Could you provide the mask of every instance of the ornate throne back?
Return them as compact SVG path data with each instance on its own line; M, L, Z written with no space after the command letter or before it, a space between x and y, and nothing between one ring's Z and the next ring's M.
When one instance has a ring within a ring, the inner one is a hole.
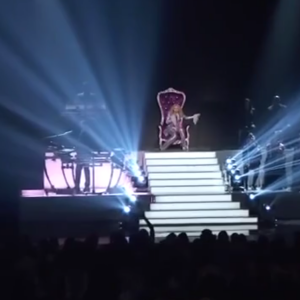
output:
M157 99L161 114L161 119L159 127L159 145L161 146L168 138L169 137L165 135L166 123L166 119L169 112L171 108L174 104L178 104L179 105L183 108L186 100L186 97L184 93L176 90L172 88L170 88L166 90L158 93L157 98ZM185 132L187 143L189 143L189 126L185 126ZM179 139L174 143L176 144L180 144L180 139Z

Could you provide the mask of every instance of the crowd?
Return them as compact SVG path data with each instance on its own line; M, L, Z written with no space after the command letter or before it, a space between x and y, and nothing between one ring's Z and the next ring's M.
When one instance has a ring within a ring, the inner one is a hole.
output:
M83 241L68 239L61 247L56 239L45 240L35 245L28 239L24 238L3 243L1 250L1 299L43 299L47 300L80 299L92 300L97 299L136 300L190 300L213 299L300 299L300 240L297 236L293 245L286 245L284 240L280 238L269 240L265 237L260 237L254 241L248 241L246 236L235 234L229 237L225 231L216 236L208 230L203 231L198 239L190 241L184 233L177 236L172 234L159 243L154 243L154 233L152 228L151 234L144 230L137 232L127 240L121 231L112 235L110 245L99 245L97 236L93 236Z

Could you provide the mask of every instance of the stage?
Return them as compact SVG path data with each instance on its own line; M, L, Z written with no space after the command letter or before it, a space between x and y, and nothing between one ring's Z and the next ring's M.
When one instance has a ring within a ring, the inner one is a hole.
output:
M300 221L300 196L299 192L281 191L264 191L257 194L253 193L248 193L248 207L253 214L258 214L262 220L265 219L274 219L274 221L292 221L296 220Z
M106 237L118 229L121 221L126 217L124 211L124 206L127 206L129 199L123 194L99 195L86 194L71 196L73 195L50 195L46 196L44 190L39 191L35 191L35 196L28 197L21 197L19 205L19 220L21 233L28 235L34 238L51 237L63 238L70 237L83 238L93 233ZM136 205L136 209L140 211L148 211L152 200L152 196L147 193L137 193L133 195L137 198ZM22 194L28 195L34 191L26 191Z
M74 171L76 167L76 161L71 165L55 153L46 153L43 188L33 190L23 190L19 207L21 232L35 238L48 237L65 238L71 236L79 238L83 238L92 233L96 233L100 236L106 237L119 228L120 222L127 218L124 209L129 203L130 196L136 197L137 201L132 206L139 215L144 212L146 216L153 225L157 236L161 238L172 232L179 233L184 231L192 238L197 237L206 228L211 229L215 234L225 229L230 234L235 232L247 235L257 232L263 220L300 220L300 202L298 193L277 191L262 191L247 193L227 193L222 173L222 167L228 157L233 157L237 151L200 151L178 152L170 151L166 152L142 152L132 153L129 157L134 157L136 164L133 169L137 166L142 170L147 178L148 186L144 193L137 193L130 174L126 168L116 167L110 155L108 160L102 161L93 170L91 166L91 181L94 185L96 193L86 194L74 194ZM83 172L79 186L83 191L85 184L85 176ZM141 220L141 228L147 229L145 222Z
M123 208L128 204L128 200L125 194L103 195L94 195L90 194L74 195L46 195L43 190L36 191L23 191L23 196L20 200L19 210L20 214L20 225L21 233L28 235L34 238L50 237L65 238L70 236L79 238L83 238L92 233L96 233L100 236L107 237L113 232L117 230L125 216ZM265 191L264 193L231 193L232 201L240 203L241 208L249 210L251 216L258 216L259 224L261 224L265 221L281 224L280 229L284 221L295 222L300 221L300 194L292 192L269 192ZM155 203L155 199L150 193L136 193L136 208L138 212L145 212L150 211L151 203ZM216 228L221 229L230 229L230 224L219 224ZM202 229L212 227L208 224L202 225ZM256 230L251 230L251 235L255 234ZM249 195L255 195L253 199ZM262 229L259 225L258 230Z

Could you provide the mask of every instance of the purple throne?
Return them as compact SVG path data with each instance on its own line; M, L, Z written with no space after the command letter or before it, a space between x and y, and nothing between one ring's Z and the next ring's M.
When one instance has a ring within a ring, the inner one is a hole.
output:
M178 104L179 105L183 108L186 100L186 97L184 93L176 90L172 88L170 88L166 90L158 93L157 97L158 105L159 105L161 114L161 119L159 127L158 125L159 131L159 146L163 146L161 145L170 137L165 134L166 125L167 127L166 120L167 116L170 109L174 104ZM184 128L187 146L189 146L189 125L183 124ZM180 137L178 137L178 138L174 144L174 145L178 145L181 144Z

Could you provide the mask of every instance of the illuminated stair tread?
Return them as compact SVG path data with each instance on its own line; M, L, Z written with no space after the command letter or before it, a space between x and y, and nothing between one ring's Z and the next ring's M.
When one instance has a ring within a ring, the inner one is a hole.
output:
M177 187L182 186L222 186L223 184L223 180L221 179L174 179L156 180L150 179L148 184L152 187L168 187L175 186Z
M150 206L150 210L145 213L146 216L153 225L158 237L165 237L172 232L179 233L183 231L187 232L188 236L199 236L202 230L209 229L215 233L224 230L230 233L239 233L248 234L252 230L257 230L258 219L249 216L249 210L241 209L240 202L233 202L231 194L226 194L226 187L218 160L215 152L155 152L145 154L146 169L148 174L150 192L154 195L155 201ZM145 223L142 219L140 225L144 227Z
M239 209L240 207L240 203L230 201L232 202L207 202L209 203L204 202L190 203L186 202L180 203L163 203L163 202L151 204L151 211L155 211L160 210L160 211L167 210L204 210L225 209Z
M159 195L155 197L155 203L161 203L159 202L170 203L175 203L173 204L180 202L180 203L189 202L187 203L194 202L198 202L196 203L205 202L223 202L232 201L232 198L230 194L221 193L219 194L209 194L181 195Z
M214 165L218 165L218 161L217 158L209 158L207 159L204 158L200 159L147 159L145 163L149 166L197 166L195 165L201 166Z
M236 209L230 209L232 210L226 209L215 209L213 210L183 210L179 211L175 210L165 211L158 210L154 211L147 211L145 214L148 219L161 218L167 219L168 218L187 218L216 217L247 217L249 216L249 212L248 210Z
M154 225L175 225L173 226L181 225L198 224L196 225L205 224L209 224L213 226L216 224L257 224L259 220L255 217L218 217L214 218L210 217L211 218L179 218L157 219L151 219L150 222ZM142 219L140 222L141 225L146 225L146 224ZM211 227L207 227L208 230Z
M219 169L218 171L212 172L198 172L178 173L173 173L175 172L167 173L152 173L148 174L149 181L150 180L160 180L181 179L221 179L222 181L222 175Z

